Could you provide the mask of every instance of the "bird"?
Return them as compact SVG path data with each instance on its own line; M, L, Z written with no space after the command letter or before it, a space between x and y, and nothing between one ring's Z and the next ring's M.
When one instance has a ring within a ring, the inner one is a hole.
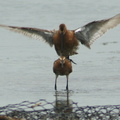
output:
M56 91L57 89L57 79L59 75L63 76L66 75L67 82L66 86L66 90L68 90L68 77L69 75L72 71L72 65L71 61L64 56L60 56L57 60L54 61L53 66L53 72L54 72L56 76L55 81L55 87L54 87Z
M66 25L63 23L59 25L59 29L57 30L49 30L36 28L28 27L22 27L14 26L2 25L1 23L0 27L2 27L6 29L13 30L11 31L17 32L35 39L39 39L44 41L50 45L52 47L53 45L55 49L58 56L64 56L68 58L72 55L78 54L77 51L79 47L80 43L84 45L89 48L91 48L91 44L97 39L103 35L106 32L110 29L120 24L120 13L110 18L96 21L93 21L83 26L73 30L68 30Z

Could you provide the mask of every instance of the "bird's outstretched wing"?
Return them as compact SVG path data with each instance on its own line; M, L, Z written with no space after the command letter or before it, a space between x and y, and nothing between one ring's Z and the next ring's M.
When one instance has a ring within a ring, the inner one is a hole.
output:
M53 41L52 37L54 33L54 31L52 31L41 29L34 28L24 27L9 26L5 25L0 25L0 27L2 27L9 30L20 33L29 37L36 39L40 39L41 40L42 39L51 46L53 46Z
M111 18L98 21L94 21L89 23L84 26L79 28L74 31L75 33L76 38L83 44L89 48L90 48L90 46L95 40L103 35L108 30L118 25L119 23L120 25L120 14L117 15Z

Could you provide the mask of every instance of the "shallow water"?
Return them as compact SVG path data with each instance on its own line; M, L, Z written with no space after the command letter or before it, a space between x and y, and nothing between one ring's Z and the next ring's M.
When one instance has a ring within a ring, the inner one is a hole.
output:
M8 31L0 28L0 106L17 103L27 100L31 101L35 101L39 99L45 99L48 101L55 101L54 80L55 76L52 70L53 63L58 57L54 49L50 47L42 41L34 40L19 34ZM69 84L70 94L69 99L74 102L78 102L79 106L94 105L106 105L110 104L112 105L120 103L120 46L120 26L119 26L108 32L102 37L95 41L90 50L85 47L81 45L78 51L79 55L74 56L70 57L78 64L76 65L73 64L73 73L70 74L69 80ZM52 30L53 29L58 29L58 25L63 22L68 25L68 29L75 29L87 23L92 21L111 17L119 13L120 9L120 0L113 1L105 0L101 0L100 3L96 0L90 1L86 0L76 1L68 0L60 1L52 0L52 2L48 0L44 1L44 0L38 1L40 0L33 1L25 0L6 0L0 2L0 24L20 26L36 27L41 28ZM57 93L59 99L67 99L66 94L65 88L66 82L66 78L60 76L58 79L58 95Z

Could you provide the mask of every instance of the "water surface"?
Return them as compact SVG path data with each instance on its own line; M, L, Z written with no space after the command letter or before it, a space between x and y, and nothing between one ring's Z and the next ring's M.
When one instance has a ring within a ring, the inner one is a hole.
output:
M5 106L3 105L18 103L25 100L34 101L41 99L45 99L48 101L55 101L54 80L55 76L52 70L53 63L58 57L54 49L50 47L42 41L34 40L19 34L8 31L1 28L0 31L0 106ZM81 106L92 105L109 105L119 104L120 98L120 33L120 26L119 26L108 32L102 37L95 41L90 50L85 47L86 46L81 45L78 51L79 55L74 56L70 57L78 64L76 65L73 64L73 73L70 74L69 81L70 97L68 98L77 103ZM35 27L52 30L57 29L60 23L65 23L68 27L68 29L75 29L86 24L87 23L96 20L112 17L120 12L120 0L112 1L106 0L102 0L99 2L96 0L91 1L87 0L76 1L68 0L61 1L51 0L53 1L45 0L47 1L41 0L32 1L26 0L6 0L0 2L0 24L12 25L17 26L22 26ZM64 77L58 77L58 92L60 97L65 94L66 78ZM66 97L62 97L62 99L66 99Z

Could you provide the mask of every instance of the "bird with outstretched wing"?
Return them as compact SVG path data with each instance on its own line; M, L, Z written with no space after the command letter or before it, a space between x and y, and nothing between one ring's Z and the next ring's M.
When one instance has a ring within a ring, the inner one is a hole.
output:
M20 33L24 35L28 36L35 39L43 40L51 46L55 45L54 46L56 51L59 56L64 56L68 57L72 55L77 54L77 50L79 45L79 43L83 44L89 48L90 48L91 44L97 39L103 35L108 30L120 24L120 14L117 14L117 15L108 19L100 20L91 22L81 27L74 30L68 30L65 24L60 24L58 30L48 30L35 28L25 27L10 26L6 25L0 25L0 27L2 27L9 30Z

